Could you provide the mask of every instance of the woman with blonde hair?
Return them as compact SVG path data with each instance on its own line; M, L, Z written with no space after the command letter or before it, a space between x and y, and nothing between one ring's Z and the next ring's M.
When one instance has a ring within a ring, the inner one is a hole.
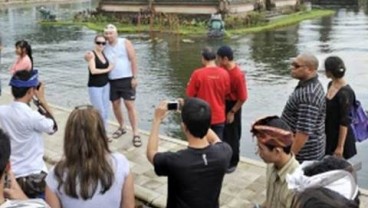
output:
M113 153L109 150L108 141L103 121L98 111L91 106L81 106L75 108L70 114L66 124L64 136L64 155L62 160L57 163L55 167L51 170L46 179L47 184L46 191L46 202L53 208L99 208L103 207L114 208L133 208L135 203L133 178L129 170L129 161L121 154L117 153Z

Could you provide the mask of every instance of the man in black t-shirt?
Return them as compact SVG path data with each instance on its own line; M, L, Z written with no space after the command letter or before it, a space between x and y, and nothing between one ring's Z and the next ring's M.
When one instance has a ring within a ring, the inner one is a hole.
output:
M160 125L168 110L166 101L161 102L155 110L154 118L147 148L147 155L148 159L154 166L156 174L160 176L168 176L168 189L167 208L219 208L219 197L222 185L223 178L229 164L232 153L230 146L226 143L221 142L217 135L210 129L211 117L211 111L209 105L203 100L196 98L190 98L185 101L181 111L182 124L181 125L188 142L188 148L175 152L158 152L159 132Z

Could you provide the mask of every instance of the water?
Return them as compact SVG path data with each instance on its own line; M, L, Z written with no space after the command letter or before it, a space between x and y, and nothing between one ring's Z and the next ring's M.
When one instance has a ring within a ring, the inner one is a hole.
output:
M247 73L249 92L249 99L243 107L243 133L241 143L242 155L255 159L260 159L255 154L255 144L249 132L250 125L256 118L266 115L280 115L285 103L297 82L289 76L290 57L295 57L299 52L310 51L317 55L321 62L328 56L332 54L342 57L348 68L347 79L355 91L359 100L368 110L367 71L368 59L366 55L368 51L368 20L366 7L354 10L340 9L334 16L315 20L307 20L297 25L273 31L237 37L233 39L221 41L211 41L203 39L196 39L194 44L185 43L181 41L182 37L155 34L156 41L150 41L151 37L147 34L141 34L129 35L136 48L139 68L139 84L136 101L139 114L139 127L144 130L149 130L155 105L162 99L173 99L184 96L185 87L192 70L200 66L200 49L208 45L216 48L223 44L228 44L235 49L235 54L237 62ZM34 5L27 7L13 7L0 9L0 30L5 47L2 53L0 76L4 87L7 83L10 76L7 69L14 59L14 44L17 40L26 39L31 43L34 51L35 66L39 68L41 73L41 79L46 83L47 97L50 102L67 108L72 108L77 105L88 103L87 84L87 65L82 58L86 51L92 49L95 32L82 27L43 26L38 24L39 15ZM96 2L78 3L46 6L57 12L59 18L68 18L73 12L96 7ZM353 160L363 162L363 168L359 173L359 185L368 188L368 153L364 151L368 146L368 142L358 144L358 154ZM168 119L162 124L161 133L175 137L182 137L178 123L179 119L178 115L169 115ZM323 74L321 69L320 77L325 87L328 81Z

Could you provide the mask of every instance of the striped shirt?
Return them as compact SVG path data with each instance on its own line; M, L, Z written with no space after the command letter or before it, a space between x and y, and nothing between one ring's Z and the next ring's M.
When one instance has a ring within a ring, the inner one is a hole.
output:
M300 162L307 160L316 160L320 159L324 156L326 139L325 132L325 110L326 106L325 99L325 95L322 84L318 81L318 75L308 80L300 81L294 91L290 96L285 106L281 117L292 129L293 133L300 132L308 135L308 140L296 156L297 160Z

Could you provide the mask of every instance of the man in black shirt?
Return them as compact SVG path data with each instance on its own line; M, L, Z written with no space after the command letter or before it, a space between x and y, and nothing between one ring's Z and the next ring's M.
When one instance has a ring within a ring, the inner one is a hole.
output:
M155 111L152 127L147 148L147 155L148 159L154 166L156 174L160 176L168 176L168 189L167 208L219 208L219 197L222 185L223 178L228 166L232 154L232 150L228 144L221 142L217 135L210 129L211 117L211 111L209 105L203 100L196 98L190 98L185 101L181 111L182 124L181 125L188 142L188 148L175 152L158 152L159 132L160 125L168 110L166 101L161 102L158 106Z

